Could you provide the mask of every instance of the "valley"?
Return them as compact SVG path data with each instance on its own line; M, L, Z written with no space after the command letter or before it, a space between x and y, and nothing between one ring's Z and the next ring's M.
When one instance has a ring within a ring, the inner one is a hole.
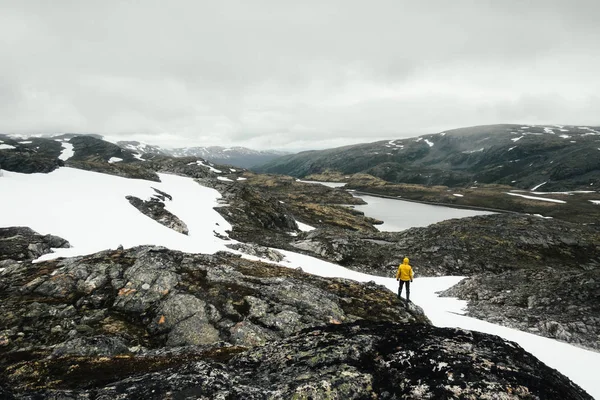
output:
M277 384L282 394L321 393L319 387L296 377L307 359L310 365L333 365L319 350L328 336L342 350L353 332L363 332L364 359L404 357L402 352L388 353L377 343L399 343L392 331L420 332L432 344L446 339L469 344L473 334L484 347L467 353L480 359L504 357L514 351L483 334L438 330L442 327L459 327L500 335L523 346L515 351L529 361L510 368L545 371L527 351L562 372L594 396L599 394L592 369L578 368L583 362L596 364L600 324L597 315L600 256L596 192L570 186L567 193L540 193L541 188L571 185L569 181L527 187L482 183L451 187L391 182L364 172L349 174L331 169L301 178L345 183L342 189L304 182L293 176L258 173L232 165L218 165L198 158L136 153L98 138L86 136L18 141L2 136L6 146L0 150L2 205L1 225L9 230L0 235L0 280L5 318L0 329L0 350L5 357L0 393L22 399L26 393L89 396L89 388L109 395L112 381L141 396L145 387L133 383L130 371L137 370L140 378L162 394L175 390L161 372L174 370L176 382L206 380L203 374L219 374L226 381L235 372L261 377L255 382L240 378L235 384L260 398L266 394L266 383L280 361L268 346L285 346L294 361L286 379ZM492 209L492 214L443 221L398 232L381 231L385 217L370 217L368 205L356 192L435 204ZM407 388L414 387L416 376L402 368L390 376L375 363L366 370L351 372L362 378L347 385L339 380L353 358L344 352L329 377L354 394L368 389L361 382L402 381ZM461 393L495 393L516 390L502 378L485 389L474 384L482 372L477 365L466 367L459 361L465 355L452 346L441 349L439 362L450 365L444 377L462 370ZM590 398L549 370L527 389L545 398ZM394 272L402 257L409 256L416 272L412 303L407 309L395 296ZM454 391L452 383L436 383L436 374L430 374L428 393L439 396ZM198 394L237 393L235 388L223 384L209 384ZM260 373L252 363L255 352L268 360ZM390 389L383 384L370 385L373 394ZM460 298L439 298L434 292L446 290L445 295ZM75 364L82 368L80 376L71 374ZM119 365L123 373L107 372ZM562 284L566 275L572 290ZM301 351L308 359L295 358Z

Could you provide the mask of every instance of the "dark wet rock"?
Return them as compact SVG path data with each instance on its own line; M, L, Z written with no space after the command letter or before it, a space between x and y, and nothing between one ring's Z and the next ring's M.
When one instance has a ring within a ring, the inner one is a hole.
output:
M401 324L386 322L359 321L355 323L309 328L290 337L246 350L234 347L201 348L193 352L167 351L159 355L82 358L67 357L15 364L6 371L7 381L16 397L22 399L45 398L106 399L153 398L205 399L228 398L261 399L316 399L327 398L360 399L374 398L387 399L442 399L446 398L509 399L535 399L588 400L593 398L557 371L548 367L514 343L505 341L497 336L455 329L439 328L423 324Z
M0 228L0 261L9 260L19 261L36 259L45 254L52 252L52 248L66 248L70 247L69 242L57 236L51 235L41 235L27 227L9 227L5 228Z
M189 231L186 224L180 219L165 208L165 199L172 200L171 196L163 192L153 189L159 193L148 200L142 200L134 196L126 196L126 199L136 208L142 213L163 225L180 233L187 235Z
M467 314L471 316L498 324L594 349L600 351L600 269L585 271L575 271L561 267L554 268L510 270L499 274L482 274L466 279L443 293L443 295L457 297L468 301Z

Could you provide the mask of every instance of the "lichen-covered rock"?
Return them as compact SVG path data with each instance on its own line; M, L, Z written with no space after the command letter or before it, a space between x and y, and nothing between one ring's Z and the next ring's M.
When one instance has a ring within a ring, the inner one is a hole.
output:
M87 399L173 398L182 399L402 399L481 399L592 400L589 395L557 371L548 367L514 343L506 341L496 336L456 329L438 328L425 324L400 324L387 322L359 321L354 323L309 328L287 338L245 350L234 347L195 348L184 351L176 349L139 355L127 355L115 357L67 357L43 360L36 363L22 362L9 367L5 373L9 387L4 389L7 398L30 399L56 398Z
M82 257L68 258L36 263L15 263L0 272L0 356L0 367L10 366L14 356L25 350L34 359L42 355L73 355L82 356L123 354L126 349L158 349L166 347L210 345L222 343L248 347L289 336L307 327L369 319L397 322L428 322L420 308L405 309L393 293L385 288L371 283L360 283L344 279L326 279L289 268L243 259L230 253L218 253L214 255L188 254L157 247L142 246L127 250L106 251Z
M36 259L45 254L52 252L52 248L67 248L71 246L68 241L57 236L51 235L41 235L27 227L9 227L5 228L0 228L0 261L7 260L22 261Z

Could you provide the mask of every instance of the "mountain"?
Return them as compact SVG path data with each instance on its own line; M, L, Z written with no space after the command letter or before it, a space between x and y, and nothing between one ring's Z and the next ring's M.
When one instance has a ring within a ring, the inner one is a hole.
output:
M245 168L250 168L256 165L263 164L288 153L277 151L258 151L242 147L230 147L210 146L208 147L194 147L178 148L163 150L167 154L176 157L196 157L204 159L214 163L229 165Z
M144 154L159 155L177 157L197 157L218 164L230 165L235 167L246 168L250 168L256 165L263 164L288 153L277 151L258 151L242 147L223 147L219 146L197 147L169 148L162 148L158 146L150 145L135 141L119 141L115 143L125 149L131 151L140 155Z
M570 190L587 190L600 180L600 127L552 126L529 126L504 124L472 127L453 130L411 138L374 142L318 151L311 151L285 156L253 168L257 172L282 174L300 177L331 171L344 175L365 173L389 182L428 185L442 185L452 187L466 187L475 184L501 184L523 189L530 189L543 183L543 191Z

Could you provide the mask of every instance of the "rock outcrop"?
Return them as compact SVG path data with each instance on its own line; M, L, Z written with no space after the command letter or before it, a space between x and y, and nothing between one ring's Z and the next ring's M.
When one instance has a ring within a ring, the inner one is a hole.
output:
M190 345L206 345L222 342L243 346L249 346L288 336L306 327L331 323L351 322L360 319L375 319L396 322L427 322L426 318L418 308L405 309L389 290L374 284L364 284L342 279L325 279L288 268L246 260L229 253L218 253L214 255L187 254L162 248L140 247L128 250L106 251L87 256L34 263L12 264L0 273L0 313L5 316L0 323L0 352L5 355L25 348L50 354L57 351L61 354L114 352L118 349L154 348Z
M6 228L0 228L0 262L33 260L38 258L43 255L52 252L52 248L67 248L71 246L68 241L57 236L51 235L41 235L27 227L8 227Z
M200 399L374 399L529 399L592 400L590 396L557 371L546 366L517 345L492 335L447 328L437 328L424 324L401 324L386 322L358 321L354 323L309 328L287 338L246 350L234 347L197 348L193 351L169 350L140 357L132 355L95 357L65 356L40 360L35 363L23 361L7 368L7 387L3 388L5 398L31 399L35 398L108 399L153 398Z
M164 192L154 189L157 194L153 196L148 200L142 200L134 196L126 196L126 199L136 208L142 213L163 225L180 233L187 235L189 231L186 224L180 219L165 208L165 201L167 200L171 201L172 197Z
M558 265L558 268L549 267L541 269L524 269L510 270L496 274L481 274L465 279L442 294L468 300L467 315L502 325L575 344L600 351L600 269L579 270Z

